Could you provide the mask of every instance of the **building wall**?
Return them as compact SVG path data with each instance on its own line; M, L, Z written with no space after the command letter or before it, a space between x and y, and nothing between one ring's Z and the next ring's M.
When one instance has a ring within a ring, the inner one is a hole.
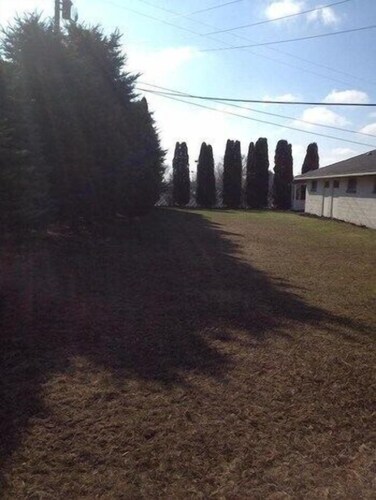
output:
M297 211L304 211L305 209L305 198L304 194L306 191L306 186L307 182L306 181L304 182L296 182L293 184L292 195L292 210Z
M352 193L348 192L348 178L326 179L317 179L317 188L316 192L312 190L312 181L307 181L307 187L305 208L305 212L320 216L329 217L376 229L376 200L375 183L376 175L371 176L360 176L356 178L356 192ZM339 187L335 187L337 182Z

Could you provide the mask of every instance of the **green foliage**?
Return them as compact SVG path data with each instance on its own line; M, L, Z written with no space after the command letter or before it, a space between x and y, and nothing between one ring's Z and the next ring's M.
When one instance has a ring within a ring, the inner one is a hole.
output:
M175 152L173 160L173 204L179 206L184 206L190 202L190 186L189 163L189 159L187 146L185 142L182 143L176 142Z
M223 204L229 208L239 208L241 201L242 162L240 143L241 142L237 141L228 140L226 146L223 169Z
M280 140L277 144L275 154L275 162L274 173L275 171L273 186L273 204L275 208L286 210L291 208L291 186L293 178L293 169L292 146L285 140Z
M246 185L245 194L246 202L246 206L252 206L253 202L252 181L251 182L252 176L253 166L255 146L253 142L250 142L249 146L248 151L246 166Z
M51 217L75 224L81 218L104 221L118 213L140 215L150 210L158 198L162 183L164 154L161 149L153 119L148 109L146 100L137 101L134 92L134 85L137 75L131 75L124 70L126 59L122 51L121 36L118 31L106 37L100 28L70 23L62 34L55 34L51 22L42 22L39 16L33 15L18 20L6 30L2 42L2 52L12 69L12 79L11 86L19 104L18 108L13 110L24 136L31 147L35 170L43 176L48 190L48 210Z
M197 189L196 196L197 204L202 207L207 208L215 206L216 202L216 189L214 169L214 162L212 146L205 143L202 143L197 168Z
M120 190L115 197L118 201L117 211L126 213L130 215L143 215L150 211L158 200L163 189L163 181L164 169L163 165L164 153L161 149L158 135L155 128L154 121L151 114L148 109L147 101L144 97L141 101L134 103L133 111L134 115L133 121L134 125L132 132L132 141L128 148L131 152L129 158L129 162L122 171L123 179L120 188L125 190L127 194L125 198Z
M269 175L268 170L269 166L268 151L268 144L266 138L259 138L256 143L252 155L252 159L247 166L247 203L250 208L259 209L267 207L268 203L268 193Z
M319 167L319 159L318 148L317 143L310 143L307 148L306 154L302 167L301 173L303 174L309 171L318 169Z
M41 169L40 157L38 157L38 141L33 132L32 127L28 127L26 118L28 112L27 108L22 108L22 101L14 84L15 73L12 65L0 59L0 107L1 111L0 122L0 221L1 231L20 230L33 226L44 218L46 211L46 186Z

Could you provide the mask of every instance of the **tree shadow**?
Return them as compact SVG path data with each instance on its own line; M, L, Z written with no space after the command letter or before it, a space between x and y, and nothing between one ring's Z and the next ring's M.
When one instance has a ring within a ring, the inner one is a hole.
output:
M72 358L82 356L95 365L107 369L119 383L127 379L154 381L165 385L188 384L186 374L201 373L223 382L233 363L231 356L220 351L212 341L230 342L236 329L246 332L250 350L267 335L287 335L292 323L303 325L324 325L333 331L350 326L357 331L367 331L366 327L307 304L297 293L291 291L288 282L272 277L237 258L238 246L221 226L212 223L198 213L160 209L145 219L139 229L114 226L106 237L53 237L35 240L23 248L4 250L1 261L2 271L1 306L1 360L0 459L4 460L16 450L31 418L45 414L41 393L43 385L52 375L69 370Z

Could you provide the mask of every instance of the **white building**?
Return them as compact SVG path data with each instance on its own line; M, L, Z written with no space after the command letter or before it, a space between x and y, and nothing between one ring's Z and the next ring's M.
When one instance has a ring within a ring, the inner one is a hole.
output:
M306 173L295 177L292 191L293 197L293 210L302 211L319 216L333 218L376 229L376 149L367 153L315 170Z

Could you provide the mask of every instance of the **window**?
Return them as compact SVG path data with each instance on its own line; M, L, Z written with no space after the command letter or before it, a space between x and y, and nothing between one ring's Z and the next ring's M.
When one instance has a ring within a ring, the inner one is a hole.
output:
M373 193L376 193L376 178L375 176L374 181Z
M311 182L311 192L316 192L317 190L317 182L318 181L314 180L312 181Z
M337 180L334 180L333 185L334 188L339 188L339 182L341 181Z
M325 181L324 187L327 188L329 188L329 183L330 185L329 181Z
M301 188L300 199L304 201L306 198L306 185L302 185Z
M355 177L350 177L352 178L348 178L347 191L347 193L356 193L357 187L357 178Z

